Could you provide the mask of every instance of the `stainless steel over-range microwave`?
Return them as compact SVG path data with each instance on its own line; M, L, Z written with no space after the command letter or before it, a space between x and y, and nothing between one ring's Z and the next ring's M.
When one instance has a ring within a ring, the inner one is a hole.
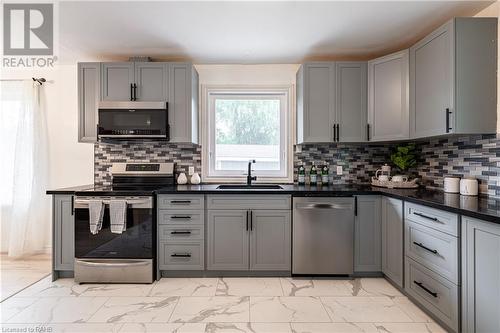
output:
M115 102L105 101L99 103L97 133L98 139L151 139L170 140L170 129L168 121L168 102L138 102L132 101L128 102Z

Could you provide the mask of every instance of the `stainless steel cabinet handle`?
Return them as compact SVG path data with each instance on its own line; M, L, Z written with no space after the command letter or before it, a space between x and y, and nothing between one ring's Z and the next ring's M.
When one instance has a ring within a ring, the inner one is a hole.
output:
M436 298L438 297L438 294L437 293L430 290L423 285L423 283L419 282L414 280L413 282L422 289L431 295Z
M438 251L436 250L431 249L425 246L421 243L415 242L412 243L419 247L425 250L434 254L438 254Z
M191 257L191 254L187 253L174 253L170 256L173 257L178 257L187 258Z
M353 209L353 206L350 204L339 204L319 203L311 203L313 204L309 204L301 205L300 204L296 205L297 210L298 209Z

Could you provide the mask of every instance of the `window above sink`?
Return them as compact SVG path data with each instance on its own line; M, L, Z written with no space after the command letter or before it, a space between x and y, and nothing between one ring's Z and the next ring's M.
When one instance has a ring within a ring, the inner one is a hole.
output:
M205 89L206 100L203 125L205 133L202 146L202 168L204 181L211 182L241 181L245 179L249 160L257 161L252 165L252 175L257 176L257 181L288 183L293 182L292 157L292 142L290 126L291 122L290 97L289 89L221 89Z

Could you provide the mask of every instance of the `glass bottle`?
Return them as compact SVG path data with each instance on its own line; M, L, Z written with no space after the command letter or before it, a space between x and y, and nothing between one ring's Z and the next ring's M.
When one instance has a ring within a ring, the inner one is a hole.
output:
M310 185L317 185L317 169L315 165L315 163L313 160L312 165L310 172Z
M301 185L305 185L305 169L304 164L302 161L298 170L298 184Z
M328 186L329 184L329 167L327 162L326 161L322 168L321 175L321 179L322 185Z

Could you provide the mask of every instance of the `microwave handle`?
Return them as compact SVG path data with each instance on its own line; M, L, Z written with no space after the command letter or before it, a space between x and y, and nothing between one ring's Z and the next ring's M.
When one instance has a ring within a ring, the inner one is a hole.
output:
M166 140L169 141L170 141L170 132L169 117L169 113L168 102L166 102Z

